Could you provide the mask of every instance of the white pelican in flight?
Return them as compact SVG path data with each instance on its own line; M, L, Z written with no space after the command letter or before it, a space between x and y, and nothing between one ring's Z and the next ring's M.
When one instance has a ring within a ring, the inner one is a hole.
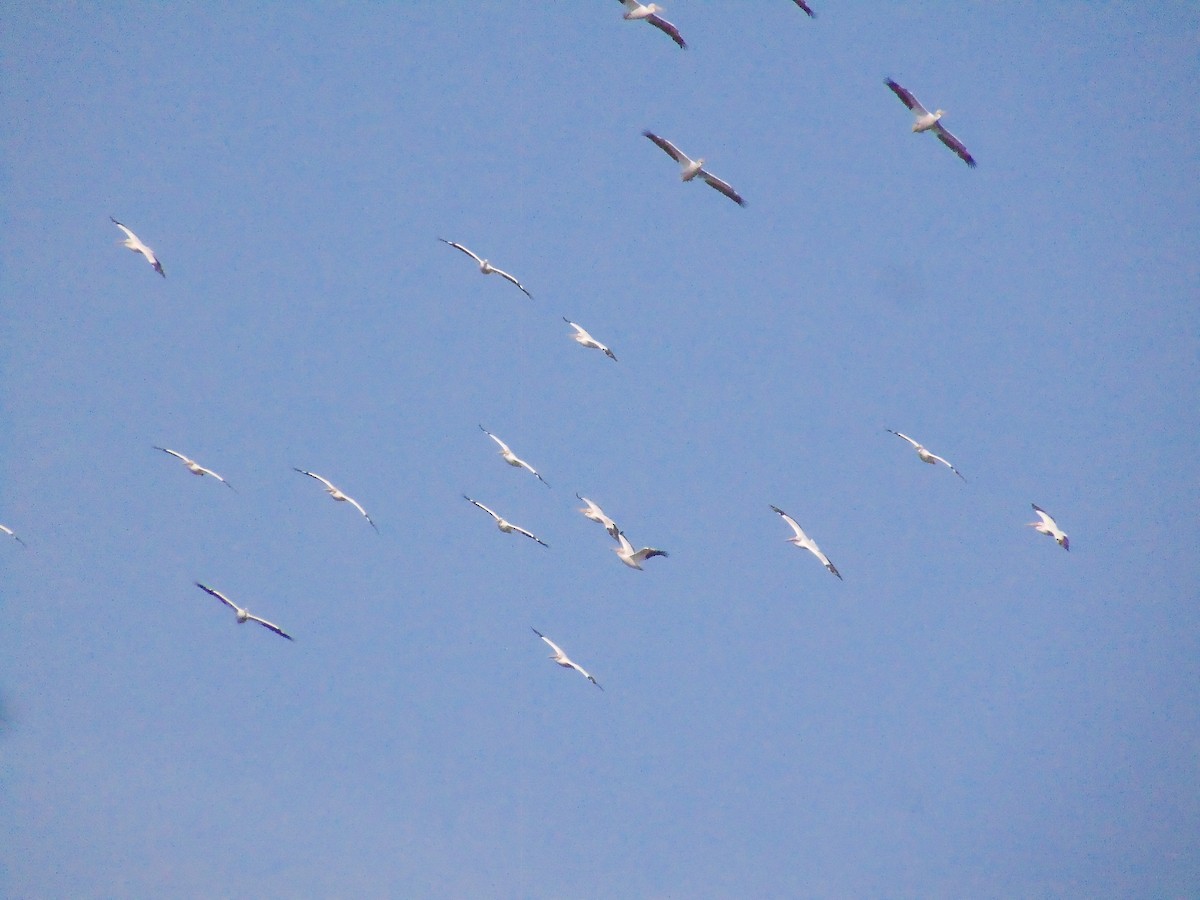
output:
M601 350L605 355L616 362L617 358L610 348L595 339L580 325L563 316L563 321L570 325L575 330L575 334L570 336L578 343L587 348L592 348Z
M930 452L922 445L910 437L904 434L890 429L886 430L911 444L915 449L920 459L924 462L933 465L940 463L945 465L965 482L965 477L947 460Z
M682 166L681 179L686 182L690 181L698 176L709 185L731 199L740 206L745 206L746 202L732 187L703 168L704 158L693 160L684 154L670 142L649 131L642 131L643 135L658 146Z
M165 278L165 273L161 264L150 247L146 245L126 226L110 215L110 220L126 234L127 238L119 243L132 251L141 253L152 266L156 272Z
M293 467L295 471L317 480L323 484L327 493L337 502L347 502L356 508L378 533L378 528L362 506L353 498L345 494L324 477L303 469Z
M480 424L480 429L494 441L500 448L500 454L509 465L514 467L527 469L529 471L548 487L549 485L541 475L530 464L516 456L505 442L489 431Z
M644 5L635 0L619 0L627 10L623 18L630 21L644 20L665 33L682 49L686 49L686 43L675 26L657 14L666 11L655 3Z
M200 476L209 475L232 489L232 485L216 472L201 466L188 457L174 450L167 448L155 446L155 448L173 456L182 461L188 470L194 474Z
M796 534L786 540L798 547L808 550L815 555L828 570L840 579L843 579L837 569L820 549L814 540L808 537L795 520L778 507L771 505L771 509L781 516Z
M603 525L606 530L616 540L620 530L614 521L593 501L576 493L577 498L588 505L578 510L588 519Z
M815 18L815 14L808 4L802 0L794 0L797 6L803 10L810 18Z
M512 523L500 516L488 507L464 494L464 498L474 505L482 510L492 517L500 531L507 533L517 532L535 541L546 548L550 546L532 533L525 529Z
M238 624L244 623L249 620L256 622L288 640L295 640L278 626L266 620L251 614L247 610L236 605L220 592L213 589L197 581L195 585L207 593L215 597L235 611Z
M1053 518L1036 504L1032 504L1033 509L1039 517L1039 521L1028 524L1041 534L1052 536L1063 549L1069 551L1069 539L1067 534L1060 529Z
M562 667L574 669L584 676L588 680L602 690L602 686L596 681L596 679L580 666L569 658L556 644L536 629L531 626L531 630L555 651L549 658Z
M532 299L530 292L512 275L491 265L489 261L480 257L464 246L455 242L437 238L441 241L473 258L479 264L479 269L482 274L496 274L507 280L516 286Z
M939 109L932 113L925 109L912 93L888 77L884 82L915 115L916 119L912 127L913 132L933 131L941 142L952 150L970 167L975 168L976 162L960 140L943 127L939 121L945 112Z
M0 523L0 532L13 538L20 544L27 549L27 545L25 543L12 529Z
M668 553L662 550L648 547L643 547L635 552L633 547L623 532L618 530L616 537L619 542L619 546L612 549L623 563L631 568L642 570L641 562L656 556L669 557Z

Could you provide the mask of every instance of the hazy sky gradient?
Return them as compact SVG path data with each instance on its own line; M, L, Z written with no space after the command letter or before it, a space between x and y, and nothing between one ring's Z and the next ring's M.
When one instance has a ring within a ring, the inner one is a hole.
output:
M1195 4L814 3L815 21L786 0L669 3L689 50L609 2L202 6L147 4L13 5L0 38L5 138L0 518L30 545L0 540L1 893L16 897L776 897L1193 896L1200 892L1200 605L1200 405L1200 119ZM603 530L577 513L576 491L601 503L636 543L669 550L638 573L620 565ZM908 86L976 155L973 171L913 123L883 78ZM687 184L642 129L672 140L747 197L745 210L698 182ZM791 513L838 566L844 583L793 546L771 503ZM236 620L196 580L286 628L296 643ZM370 511L379 533L292 466L326 475ZM167 279L122 247L112 214L158 251ZM436 239L458 240L521 279L533 300ZM195 477L153 446L173 447L226 476L238 493ZM551 548L499 532L464 492L540 535ZM606 687L554 666L530 625L552 638ZM503 464L481 423L539 469L552 487ZM1069 554L1030 528L1035 502L1072 536ZM963 471L926 466L885 427L909 433ZM565 315L616 352L617 364L572 342Z

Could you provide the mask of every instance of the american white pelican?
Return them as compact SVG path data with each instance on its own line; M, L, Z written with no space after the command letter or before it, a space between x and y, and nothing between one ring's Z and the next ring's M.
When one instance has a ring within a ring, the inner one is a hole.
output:
M151 249L146 245L126 226L110 215L110 220L126 234L127 238L119 243L132 251L141 253L152 266L156 272L165 278L165 273L162 266Z
M800 548L806 549L813 553L830 572L842 580L842 577L837 569L820 549L814 540L808 537L795 520L778 507L771 505L771 509L781 516L795 532L795 536L785 539L789 542Z
M464 246L455 242L437 238L441 241L473 258L478 263L481 274L496 274L507 280L516 286L532 299L530 292L512 275L491 265L489 261L480 257Z
M684 154L670 142L649 131L643 131L643 135L657 145L682 166L681 179L686 182L690 181L698 176L709 185L731 199L740 206L745 206L746 202L729 184L716 177L703 168L704 158L693 160Z
M803 10L810 18L815 18L815 13L804 0L794 0L797 6Z
M249 620L256 622L288 640L295 640L278 626L266 620L251 614L247 610L236 605L220 592L196 581L195 585L207 593L215 597L235 611L238 624L244 623Z
M575 334L570 336L578 343L587 348L592 348L601 350L605 355L616 362L617 358L610 348L595 339L580 325L563 316L563 321L570 325L575 330Z
M1039 522L1027 523L1041 534L1052 536L1063 549L1069 551L1069 539L1067 534L1062 531L1051 516L1035 504L1031 504L1033 509L1039 517Z
M27 549L27 546L23 540L10 528L0 523L0 533L3 533L15 539L20 544Z
M554 650L554 654L549 657L560 666L573 669L577 671L599 688L603 690L602 686L598 683L594 677L572 660L552 641L536 629L531 626L531 630L540 638Z
M910 443L915 449L920 459L924 462L933 465L940 463L945 465L965 482L965 477L947 460L930 452L922 445L910 437L904 434L888 428L886 430Z
M885 83L917 117L912 127L913 132L933 131L941 142L952 150L970 167L975 168L976 162L960 140L943 127L939 121L945 112L939 109L932 113L925 109L912 93L888 77Z
M325 489L332 499L339 502L347 502L356 508L367 520L378 534L378 528L362 506L353 498L344 493L323 477L309 471L294 467L295 471L317 480L325 485Z
M535 541L546 548L550 546L532 533L525 529L512 523L500 516L488 507L464 494L465 499L491 516L500 530L505 533L517 532Z
M579 510L587 519L602 524L607 532L615 539L617 538L620 530L614 520L609 517L596 503L591 500L576 493L577 498L586 503L586 507Z
M619 542L619 546L612 549L623 563L632 568L642 570L641 562L656 556L668 557L670 555L665 551L648 547L643 547L635 552L633 547L623 532L618 530L616 537Z
M232 489L232 485L216 472L201 466L188 457L172 449L156 446L155 448L173 456L182 461L188 470L194 474L200 476L209 475Z
M549 486L543 477L530 464L516 456L505 442L479 424L480 429L494 441L500 448L500 454L503 458L510 466L527 469L545 485Z
M674 40L681 49L686 49L686 43L675 26L657 14L666 10L655 3L644 5L636 0L619 0L627 10L623 18L630 21L644 20L665 33Z

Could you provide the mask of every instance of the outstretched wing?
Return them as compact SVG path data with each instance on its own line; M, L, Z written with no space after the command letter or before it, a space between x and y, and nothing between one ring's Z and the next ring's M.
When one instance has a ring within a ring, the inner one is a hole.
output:
M513 525L513 530L535 541L541 545L548 548L550 546L547 544L531 532L519 526Z
M494 273L501 276L516 286L524 292L526 296L533 300L532 294L522 285L520 281L510 274L493 266L492 269Z
M797 538L807 541L808 537L803 530L793 518L778 507L771 505L770 508L778 514L793 530Z
M815 18L815 13L804 0L795 0L796 5L800 8L811 18Z
M294 467L293 467L295 471L315 479L324 484L328 488L335 490L336 489L332 483L323 477L309 471Z
M351 497L346 496L346 500L352 505L366 518L369 523L378 533L378 529L373 520L358 501Z
M479 426L482 431L498 444L502 451L511 453L509 446L495 435L486 429L480 424Z
M965 478L957 468L944 458L931 453L930 457L946 466L965 482Z
M746 206L746 201L727 183L708 172L702 169L700 173L701 178L708 184L732 200L740 206Z
M253 614L248 614L247 618L258 623L279 635L293 642L294 638L285 632L278 626Z
M910 443L915 448L919 448L921 445L916 441L910 437L902 433L889 429L886 430Z
M1057 528L1056 523L1052 517L1042 509L1035 504L1031 504L1033 509L1045 525L1053 528Z
M482 264L483 260L466 247L455 242L440 238L437 238L441 241L473 258L477 263Z
M531 630L542 640L552 648L557 655L564 656L563 651L551 640L539 631L531 626Z
M595 678L579 665L573 661L569 661L570 666L584 676L588 680L602 690L603 690L602 686L597 682Z
M199 582L195 582L196 586L212 596L213 596L232 609L236 611L240 608L224 595L220 592L205 585Z
M929 114L928 112L915 97L912 93L893 80L889 78L884 80L888 87L900 98L904 105L918 115L925 116Z
M676 26L656 14L652 14L646 17L646 21L666 34L682 49L686 49L687 45Z
M939 140L957 154L969 167L974 168L977 164L975 160L967 150L961 141L946 129L939 122L934 127L935 132Z
M180 453L171 449L162 447L155 446L156 449L169 454L186 463L194 462L192 460Z
M491 516L494 520L499 521L501 517L488 507L464 494L463 495L464 499L466 499L475 506L479 508Z
M110 215L110 220L119 228L124 232L129 239L140 244L141 242L139 238L126 226Z
M642 135L649 139L659 147L678 163L682 165L690 164L692 160L684 154L670 142L649 131L643 131Z

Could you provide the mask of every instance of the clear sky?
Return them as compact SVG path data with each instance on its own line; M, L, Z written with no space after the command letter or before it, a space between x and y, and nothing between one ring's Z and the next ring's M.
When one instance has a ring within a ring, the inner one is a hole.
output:
M383 897L1194 896L1200 892L1200 563L1200 213L1199 7L1192 3L847 3L814 1L815 21L786 0L668 3L688 50L610 1L531 4L12 4L0 36L5 150L0 518L27 542L0 541L1 893L15 897ZM669 550L637 572L620 565L603 530L577 513L576 491L601 503L637 544ZM908 86L976 156L974 171L913 123L883 78ZM643 128L672 140L745 195L744 210L697 181L686 185ZM844 582L792 545L772 503L794 515L835 562ZM247 623L195 587L199 579L290 631L294 644ZM320 472L363 503L380 533L293 469ZM606 688L552 665L530 626L553 638ZM460 241L524 281L532 300L436 238ZM464 492L540 535L551 549L499 532ZM123 247L111 214L158 251L167 279ZM225 476L237 492L191 474L153 446L174 447ZM1037 502L1072 536L1070 553L1028 527ZM550 483L504 465L479 424L501 436ZM962 471L924 465L887 427L915 436ZM567 315L614 349L619 363L570 341Z

